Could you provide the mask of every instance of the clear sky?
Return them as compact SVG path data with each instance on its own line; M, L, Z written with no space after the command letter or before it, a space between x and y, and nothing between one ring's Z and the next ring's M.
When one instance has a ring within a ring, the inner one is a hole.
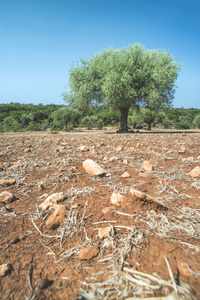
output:
M89 58L94 54L109 47L118 48L139 42L148 49L161 49L169 51L177 62L184 63L177 82L178 86L173 103L174 107L195 108L200 108L200 0L89 0L0 0L0 103L18 102L22 103L65 104L61 96L64 90L69 90L68 83L68 71L73 62L80 58Z

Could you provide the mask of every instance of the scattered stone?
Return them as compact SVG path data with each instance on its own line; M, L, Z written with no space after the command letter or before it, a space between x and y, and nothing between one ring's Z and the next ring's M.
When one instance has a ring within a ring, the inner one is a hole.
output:
M111 173L108 173L104 176L106 177L110 177L111 175Z
M24 148L24 153L32 152L31 151L31 149L30 148L26 148L25 150Z
M117 193L113 192L113 194L111 196L110 202L114 205L118 206L125 207L125 206L127 202L126 197L124 195Z
M174 160L174 158L172 157L167 157L165 158L166 162L168 160Z
M112 213L112 211L116 208L111 206L109 207L103 208L101 211L103 214Z
M108 160L111 162L117 161L118 159L118 157L112 157Z
M153 210L150 210L151 211L148 213L153 214L155 215L157 213Z
M171 149L167 151L167 154L172 154L173 153L173 149L172 151Z
M129 162L129 160L125 159L123 161L124 164L128 164Z
M42 290L45 289L52 284L52 281L48 280L50 279L44 278L46 279L42 279L38 284L38 289Z
M181 275L190 276L190 277L193 276L193 273L189 271L189 267L188 263L184 262L180 263L178 261L178 268Z
M94 161L89 159L88 159L83 162L83 167L86 172L90 175L98 176L105 175L107 172L102 168Z
M16 183L16 180L15 179L11 179L9 180L0 180L0 185L4 185L8 186L12 185Z
M49 209L50 210L55 208L56 207L57 207L58 202L60 202L64 200L65 198L65 196L63 192L59 192L61 193L55 193L51 195L41 204L39 206L40 209L45 210Z
M129 173L128 172L124 172L121 176L121 177L126 178L127 178L131 177Z
M9 203L13 201L14 197L15 196L11 193L6 191L4 191L0 193L0 202Z
M18 237L14 237L16 238L12 239L10 243L13 244L18 244L16 243L20 242L20 238Z
M65 217L67 211L65 205L58 205L55 209L53 213L48 219L46 222L46 227L49 229L55 229L59 227L65 218Z
M36 163L34 163L33 166L35 168L40 166Z
M0 170L3 170L4 168L3 164L4 163L0 162Z
M100 239L106 238L111 231L111 227L108 227L104 228L100 228L98 232L98 235Z
M39 182L37 183L38 187L38 191L40 192L44 190L44 186L43 182Z
M119 145L115 148L114 149L116 153L117 154L123 150L123 147L120 145Z
M89 151L89 148L86 146L80 146L79 149L80 151L85 152Z
M79 259L84 260L88 260L92 259L92 258L97 256L99 252L99 248L97 246L93 247L84 248L80 251L79 255Z
M181 150L177 151L182 154L185 153L186 149L187 148L183 147L179 149Z
M150 200L154 201L154 199L149 195L140 191L134 189L130 189L130 191L131 195L136 196L136 198L143 200Z
M12 265L10 264L4 263L6 264L1 264L0 267L0 277L2 277L8 275L12 270Z
M192 177L196 177L200 176L200 167L198 166L197 165L194 169L189 172L189 175Z
M150 172L152 172L153 168L152 164L148 161L144 161L143 163L143 167L145 171Z

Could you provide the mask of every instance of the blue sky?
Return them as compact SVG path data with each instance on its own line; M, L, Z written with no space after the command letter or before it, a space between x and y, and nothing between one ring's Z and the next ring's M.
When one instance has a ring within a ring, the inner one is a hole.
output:
M200 108L200 0L170 0L166 1L158 0L64 0L0 0L0 103L18 102L22 103L65 104L61 96L64 90L68 90L68 71L73 62L80 58L89 58L94 54L109 47L118 48L139 42L148 49L161 49L169 51L177 62L184 63L177 82L178 86L173 103L174 107L195 108Z

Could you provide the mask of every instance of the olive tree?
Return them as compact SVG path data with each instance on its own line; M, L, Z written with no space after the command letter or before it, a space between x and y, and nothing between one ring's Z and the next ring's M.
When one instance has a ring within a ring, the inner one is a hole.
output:
M181 66L179 63L174 62L173 58L169 53L155 50L147 50L139 44L135 44L128 47L116 50L111 48L100 52L87 60L82 59L72 66L69 72L69 85L71 90L71 94L63 93L64 99L69 102L75 103L83 109L87 109L89 105L96 103L97 104L101 103L106 104L114 109L119 111L121 115L120 124L120 128L123 132L128 130L127 122L128 114L130 108L140 104L152 110L160 108L170 104L173 97L175 84L178 72Z
M196 128L200 129L200 114L197 114L193 121L193 126Z
M18 121L13 118L12 116L9 116L5 118L3 122L3 127L6 132L13 131L15 132L19 130L20 129L20 125Z
M79 123L80 117L80 112L76 109L73 107L67 106L69 107L64 107L60 108L52 113L52 117L53 117L55 123L57 123L62 126L64 127L64 131L65 129L66 131L69 124L75 125Z

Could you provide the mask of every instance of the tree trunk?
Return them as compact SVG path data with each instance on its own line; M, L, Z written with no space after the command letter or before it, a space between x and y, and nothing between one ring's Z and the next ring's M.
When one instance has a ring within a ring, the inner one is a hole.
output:
M149 122L148 125L148 130L151 131L151 122Z
M65 122L64 132L65 131L67 131L67 122Z
M128 132L128 126L127 122L128 116L129 108L121 108L120 111L121 115L120 122L120 131L124 132Z

